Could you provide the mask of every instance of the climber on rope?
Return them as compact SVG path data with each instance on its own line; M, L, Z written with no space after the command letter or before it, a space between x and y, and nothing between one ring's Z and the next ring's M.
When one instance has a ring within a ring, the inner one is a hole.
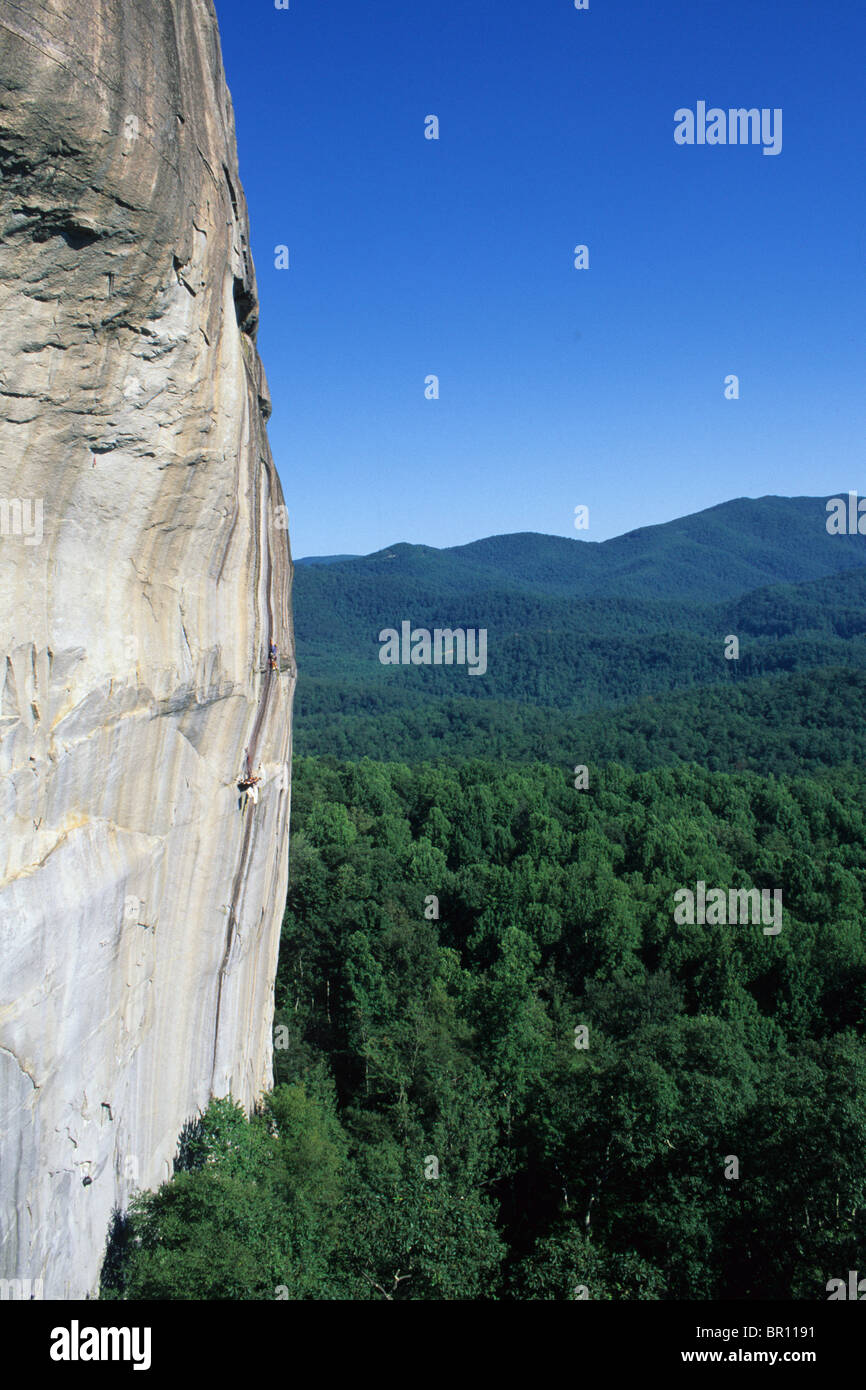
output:
M258 787L262 780L261 765L256 773L252 773L249 755L247 751L246 758L246 769L238 783L239 790L245 795L242 807L242 811L246 809L248 802L252 801L253 805L258 805Z
M278 655L276 643L271 640L269 648L269 668L272 672L278 670Z
M244 810L248 801L252 801L253 805L258 805L258 783L261 779L257 777L243 785L242 789L245 793L246 799L244 805Z

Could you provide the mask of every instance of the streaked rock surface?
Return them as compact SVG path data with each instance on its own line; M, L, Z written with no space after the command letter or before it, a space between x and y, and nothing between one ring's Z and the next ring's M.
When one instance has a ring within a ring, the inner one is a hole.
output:
M95 1290L110 1217L136 1187L155 1186L169 1174L180 1128L214 1093L252 1102L271 1081L272 990L287 877L290 731L294 668L290 605L291 565L281 491L267 443L268 390L255 346L258 305L230 105L211 0L0 0L0 657L0 1238L0 1277L43 1279L45 1298L82 1298ZM266 775L258 806L241 812L238 784L246 748ZM270 635L280 648L281 673L266 670Z

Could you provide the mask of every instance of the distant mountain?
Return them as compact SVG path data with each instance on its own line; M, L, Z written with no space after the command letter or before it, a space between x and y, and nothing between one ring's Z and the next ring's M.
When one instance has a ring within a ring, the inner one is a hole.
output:
M397 543L365 557L314 557L298 564L352 565L352 584L367 580L410 581L413 586L431 582L442 592L491 583L544 593L721 599L771 584L803 582L866 563L866 536L831 536L826 529L826 499L769 497L737 499L667 523L639 529L601 543L529 532L498 536L440 550L428 546Z
M329 565L359 558L359 556L346 554L344 555L322 556L313 556L297 558L294 559L294 564L304 566Z
M769 584L803 582L866 562L866 537L833 537L826 531L826 499L767 497L759 499L737 499L668 523L639 529L601 543L525 534L489 538L446 552L464 557L507 580L569 591L654 597L724 598Z
M300 670L295 727L299 751L349 750L336 731L352 726L351 756L394 757L395 719L422 729L411 745L430 756L430 728L439 728L439 751L456 755L478 746L476 719L467 712L480 705L510 728L513 749L526 747L525 730L537 727L540 710L578 715L680 690L734 685L777 673L866 669L866 537L828 535L825 498L735 500L688 517L600 543L526 533L495 537L446 550L400 543L369 556L301 567L296 573L294 606ZM379 630L398 627L406 619L416 627L484 627L488 633L487 674L470 677L464 667L382 666L379 660ZM740 639L740 660L725 660L724 639L731 633Z

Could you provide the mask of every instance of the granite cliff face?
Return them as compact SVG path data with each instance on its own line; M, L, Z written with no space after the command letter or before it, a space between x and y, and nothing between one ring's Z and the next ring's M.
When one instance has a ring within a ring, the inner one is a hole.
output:
M233 124L212 0L0 0L0 766L0 1278L44 1279L44 1297L81 1298L95 1291L112 1210L169 1175L180 1129L212 1095L230 1092L249 1105L271 1081L272 988L287 876L290 734L294 665L290 607L291 565L281 491L266 439L269 394L255 347L258 306ZM239 781L246 749L265 774L258 805L240 809ZM268 672L269 641L279 645L280 671Z

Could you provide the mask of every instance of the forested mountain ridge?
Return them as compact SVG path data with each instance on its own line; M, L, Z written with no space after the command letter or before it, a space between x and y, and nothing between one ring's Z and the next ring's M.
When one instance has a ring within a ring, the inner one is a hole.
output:
M296 746L303 752L364 756L473 756L490 751L482 732L489 727L498 753L551 758L566 732L557 710L575 718L602 709L776 675L830 668L866 670L866 537L828 535L824 500L769 498L728 503L695 516L598 544L534 535L496 537L449 551L401 545L365 558L297 571L296 624L301 653L301 677L296 708ZM380 665L378 633L404 621L433 630L437 626L487 629L488 670L469 679L464 667ZM739 639L739 657L728 661L725 638ZM758 575L776 581L748 588ZM404 733L413 730L414 754Z
M767 585L801 582L866 563L866 537L828 534L826 498L790 498L769 496L758 499L739 498L672 521L636 530L603 542L526 532L497 536L439 550L431 546L396 543L370 555L353 558L313 557L299 566L316 568L315 578L305 573L301 581L315 598L341 583L358 590L368 581L400 581L399 597L412 591L414 585L429 585L442 594L490 586L573 596L612 593L634 597L728 598Z

